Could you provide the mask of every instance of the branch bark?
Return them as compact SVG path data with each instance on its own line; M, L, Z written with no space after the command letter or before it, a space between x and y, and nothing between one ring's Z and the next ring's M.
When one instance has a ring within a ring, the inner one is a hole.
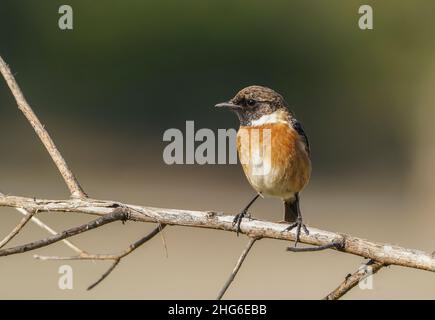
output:
M0 257L5 256L22 253L45 247L52 244L67 238L89 231L93 229L98 228L106 224L116 221L124 221L128 219L128 213L123 210L119 208L117 208L108 214L100 217L86 224L68 229L50 237L15 247L0 250Z
M0 55L0 71L9 87L17 103L18 107L23 113L44 145L58 169L62 176L71 193L71 196L75 198L84 198L86 195L81 187L79 183L55 145L49 134L36 115L26 100L20 88L5 61L4 61Z
M251 249L257 239L255 238L251 238L248 243L246 247L240 256L234 268L226 282L223 287L218 294L217 299L217 300L221 300L223 296L226 292L231 284L234 280L240 268Z
M324 298L323 300L338 300L350 290L360 283L360 281L364 279L369 276L371 276L378 272L381 268L385 266L385 265L379 262L371 260L352 274L349 274L341 284Z
M112 264L104 274L95 282L88 287L87 290L91 290L103 281L114 270L124 257L130 254L144 244L150 240L165 228L165 225L158 224L158 226L145 236L133 243L128 248L117 254L93 254L84 252L79 254L75 256L48 256L34 255L34 258L41 260L113 260Z
M22 219L6 237L1 241L0 242L0 249L2 248L14 238L21 230L27 223L27 222L31 220L34 214L36 214L36 212L25 211L24 217Z
M123 258L128 255L145 243L150 240L156 235L164 229L165 225L158 225L157 227L144 237L140 239L131 245L125 250L117 255L113 256L112 260L114 260L113 264L109 268L99 279L88 287L87 290L90 290L94 288L110 275L112 271L116 268ZM100 257L106 259L105 255L96 255L97 261Z
M53 229L32 214L28 211L22 208L15 208L17 212L21 213L25 217L29 216L31 221L35 224L49 233L55 236L58 232ZM9 235L5 237L3 241L2 240L3 245L0 245L0 249L5 245L17 235L26 224L25 222L23 225L21 221L13 230ZM71 249L77 253L82 254L86 252L81 249L71 242L66 239L63 239L62 242ZM5 195L0 192L0 197Z
M0 206L25 208L42 212L74 212L102 216L113 213L119 206L130 209L129 219L134 221L149 222L157 222L162 224L187 226L229 231L235 231L232 225L233 216L211 211L196 211L150 207L126 204L114 201L87 199L53 200L36 199L23 197L9 196L0 197ZM332 249L374 260L387 265L396 265L435 272L435 259L431 254L421 251L388 244L374 242L343 233L336 233L309 227L309 235L301 234L301 243L318 246L322 246L332 243L340 243L344 245ZM271 238L281 240L295 241L295 230L285 231L286 224L257 220L244 219L241 225L241 232L251 237L260 238Z

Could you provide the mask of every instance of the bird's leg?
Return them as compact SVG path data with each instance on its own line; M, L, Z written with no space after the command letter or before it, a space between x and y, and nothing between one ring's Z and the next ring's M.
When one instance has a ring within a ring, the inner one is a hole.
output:
M295 201L291 205L291 213L295 214L296 213L297 215L294 222L284 229L284 231L289 231L296 227L296 236L295 243L294 247L288 247L286 251L297 252L308 252L319 251L334 248L338 250L342 250L345 244L344 242L344 238L339 240L334 240L333 242L323 245L318 246L310 247L297 248L297 245L300 239L301 228L309 236L309 231L303 223L302 216L299 204L299 193L294 196L296 197ZM286 219L290 219L290 215L287 215L288 211L286 206Z
M236 232L237 236L239 235L240 227L241 222L244 216L248 214L248 210L251 206L257 199L260 195L261 194L257 194L246 206L243 210L234 217L232 226L236 226Z
M299 194L296 194L295 204L297 213L297 217L295 222L288 226L284 231L289 231L296 227L296 232L295 247L296 247L300 239L301 228L308 236L309 232L305 225L306 224L303 224L302 216L299 203Z

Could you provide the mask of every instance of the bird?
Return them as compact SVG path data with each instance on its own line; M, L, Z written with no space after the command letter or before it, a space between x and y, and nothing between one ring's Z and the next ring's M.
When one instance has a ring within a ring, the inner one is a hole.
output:
M256 192L255 196L246 206L243 210L234 217L233 225L239 235L241 221L248 214L248 210L255 201L261 196L273 197L281 199L284 205L284 221L280 222L291 224L284 231L296 229L295 248L300 240L301 229L308 235L309 231L303 221L300 206L300 193L305 188L309 181L312 169L310 143L301 123L296 119L295 115L289 108L287 103L281 94L265 86L253 85L240 90L233 98L226 102L216 104L215 108L224 108L233 111L238 117L240 124L237 134L237 150L246 177L250 184Z

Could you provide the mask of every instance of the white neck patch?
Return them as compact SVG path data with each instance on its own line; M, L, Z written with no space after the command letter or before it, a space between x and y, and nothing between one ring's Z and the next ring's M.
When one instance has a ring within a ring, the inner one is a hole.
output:
M253 126L259 126L267 124L278 123L283 123L287 124L289 123L288 118L286 113L281 110L278 110L274 112L273 113L261 116L259 119L253 120L251 121L250 125Z

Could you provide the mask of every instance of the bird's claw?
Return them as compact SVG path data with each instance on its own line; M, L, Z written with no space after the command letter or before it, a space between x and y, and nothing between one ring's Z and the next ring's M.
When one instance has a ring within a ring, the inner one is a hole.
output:
M296 232L295 247L296 247L300 239L300 235L301 231L302 228L306 235L309 235L309 231L303 222L301 218L297 218L297 220L293 223L284 229L284 231L289 231L295 228L296 228Z
M242 221L242 219L246 216L250 217L250 214L246 211L242 211L236 215L233 220L232 226L236 228L236 233L238 237L240 230L240 225Z

